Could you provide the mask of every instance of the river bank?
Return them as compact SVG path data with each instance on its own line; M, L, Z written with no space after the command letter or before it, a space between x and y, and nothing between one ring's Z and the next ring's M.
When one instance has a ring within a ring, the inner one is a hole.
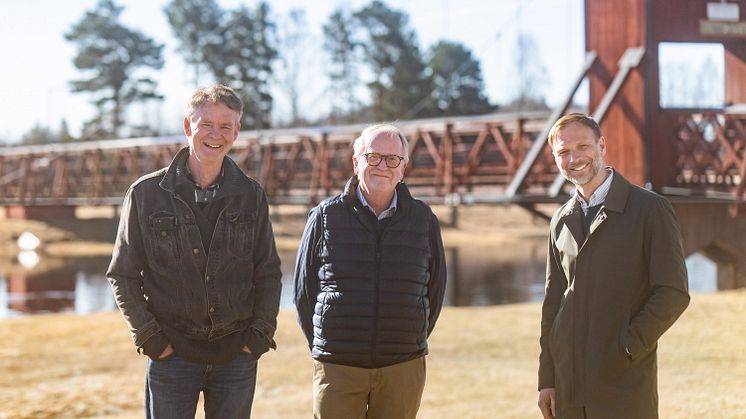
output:
M13 257L20 251L15 240L24 232L30 232L41 240L40 251L49 257L59 257L85 255L110 255L113 242L116 234L117 222L113 209L109 207L78 207L76 211L76 218L41 220L9 219L0 208L0 257ZM475 244L489 244L524 237L546 237L548 225L546 221L538 218L517 206L501 205L459 206L455 224L450 206L434 206L433 210L440 219L444 240L448 245L456 245L464 243ZM296 249L305 224L308 208L302 205L272 206L270 211L278 248L283 249ZM542 209L549 215L556 206L546 204Z
M117 311L84 316L64 314L30 316L1 320L0 335L0 418L93 418L126 419L143 417L141 411L145 358L135 353L123 320ZM428 358L428 379L419 417L423 419L463 418L508 419L539 418L539 412L535 406L540 304L531 303L477 308L446 307L430 341L431 353ZM746 380L746 298L745 290L694 296L690 307L660 342L659 357L660 412L662 418L706 417L712 419L746 418L746 400L739 392ZM278 349L261 359L253 418L307 418L311 410L311 364L307 349L291 310L281 310L277 335Z

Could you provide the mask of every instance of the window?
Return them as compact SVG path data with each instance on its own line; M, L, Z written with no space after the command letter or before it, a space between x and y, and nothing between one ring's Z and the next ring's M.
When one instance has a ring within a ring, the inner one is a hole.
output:
M659 51L660 106L664 108L722 108L724 103L724 49L722 44L696 43L660 43Z

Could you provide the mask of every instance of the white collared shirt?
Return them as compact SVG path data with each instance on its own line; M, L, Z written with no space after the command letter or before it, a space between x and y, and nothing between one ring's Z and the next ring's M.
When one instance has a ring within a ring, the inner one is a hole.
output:
M389 206L386 210L382 211L381 214L377 215L377 219L380 220L394 216L397 206L397 193L394 189L394 194L391 202ZM375 215L376 215L375 211L368 203L363 194L359 185L358 185L356 189L357 196L363 206L367 207Z
M589 207L599 205L604 203L610 189L614 172L611 167L604 168L610 173L605 180L591 195L587 203L576 187L575 196L579 202L583 211L583 213L587 215L588 209Z

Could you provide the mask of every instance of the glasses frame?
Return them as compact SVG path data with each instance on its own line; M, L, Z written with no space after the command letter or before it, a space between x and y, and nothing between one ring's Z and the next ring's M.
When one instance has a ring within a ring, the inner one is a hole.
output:
M365 153L361 155L365 158L368 165L373 166L378 166L383 159L387 168L396 168L400 166L402 161L404 161L404 157L397 155L393 154L383 155L379 153Z

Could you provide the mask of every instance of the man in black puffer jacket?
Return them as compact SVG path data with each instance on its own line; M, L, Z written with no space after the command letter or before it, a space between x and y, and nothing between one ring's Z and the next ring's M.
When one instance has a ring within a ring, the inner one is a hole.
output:
M412 197L402 179L408 159L408 141L397 127L383 124L367 128L355 142L352 157L355 175L347 183L342 194L324 201L311 211L298 252L294 282L298 319L314 359L314 417L326 419L369 418L416 418L425 382L425 356L428 352L427 338L432 331L441 309L445 289L446 271L444 252L438 220L427 205Z

